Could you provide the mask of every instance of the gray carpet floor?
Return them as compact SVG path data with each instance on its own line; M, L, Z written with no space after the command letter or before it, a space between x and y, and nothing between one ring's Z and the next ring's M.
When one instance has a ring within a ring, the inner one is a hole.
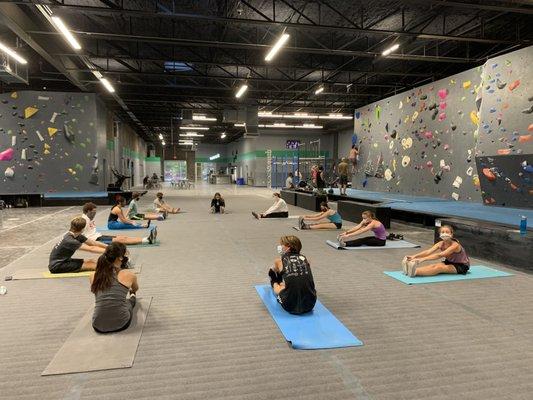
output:
M39 376L93 302L87 279L60 279L4 282L4 277L18 269L46 267L48 254L77 208L51 208L57 215L18 227L16 222L0 230L0 283L8 288L8 293L0 298L0 398L5 399L321 399L477 399L533 399L533 276L478 260L472 261L514 272L514 277L425 285L407 286L382 274L385 270L398 269L403 256L418 251L411 249L338 252L325 244L326 239L335 239L336 232L297 232L291 229L296 219L255 221L249 212L265 210L272 202L266 191L245 189L226 195L228 215L209 215L209 190L193 192L168 192L167 201L187 211L158 223L161 247L130 249L135 258L143 264L139 295L154 296L133 368L49 377ZM365 344L361 347L331 350L299 351L289 347L254 290L253 284L268 283L266 272L275 257L279 236L295 233L303 241L303 252L310 260L320 300ZM407 240L426 245L433 239L431 230L395 223L391 231L405 234ZM107 210L100 206L99 225L107 219ZM306 210L290 207L291 214L309 214ZM141 209L149 206L148 194L141 202ZM130 235L141 236L144 231L134 231Z

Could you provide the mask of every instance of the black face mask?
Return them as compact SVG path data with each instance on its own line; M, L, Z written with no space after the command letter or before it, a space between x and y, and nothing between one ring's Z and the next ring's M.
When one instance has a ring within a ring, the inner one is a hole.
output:
M121 269L126 269L128 268L128 264L129 258L126 256L124 256L121 262Z

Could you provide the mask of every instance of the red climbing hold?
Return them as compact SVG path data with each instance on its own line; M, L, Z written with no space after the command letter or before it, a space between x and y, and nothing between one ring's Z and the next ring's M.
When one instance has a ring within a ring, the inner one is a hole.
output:
M509 90L512 91L517 88L520 84L521 83L520 80L517 80L513 82L509 85Z
M494 173L488 168L484 168L482 171L483 175L490 181L495 181L496 179L496 177Z

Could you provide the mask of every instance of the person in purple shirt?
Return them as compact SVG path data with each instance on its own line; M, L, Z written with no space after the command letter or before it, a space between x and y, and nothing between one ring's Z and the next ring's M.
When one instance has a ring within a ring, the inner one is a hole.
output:
M420 276L432 276L440 274L460 274L464 275L468 272L470 265L470 261L462 245L454 237L454 231L452 227L448 225L444 225L439 228L440 240L429 249L413 255L407 256L403 259L402 264L403 273L411 277ZM427 261L442 259L443 260L433 264L424 266L419 266L420 263Z
M365 245L368 246L385 246L386 243L387 233L383 224L375 218L375 214L371 211L366 210L362 214L362 221L356 226L340 234L337 239L338 239L340 247L356 247ZM373 232L375 236L368 236L355 239L353 238L369 231Z

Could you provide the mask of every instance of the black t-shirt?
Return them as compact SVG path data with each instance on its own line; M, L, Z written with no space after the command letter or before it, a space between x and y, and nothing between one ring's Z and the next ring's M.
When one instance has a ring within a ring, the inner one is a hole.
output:
M312 310L316 302L317 297L312 273L308 262L305 256L295 253L286 253L281 258L283 266L282 275L285 287L278 295L280 303L284 309L290 313L296 314L300 314L308 312Z
M322 177L323 171L318 171L316 180L317 188L321 188L319 189L325 188L325 182L323 178Z
M220 212L220 207L225 207L225 201L222 199L212 199L211 203L211 207L214 207L216 212Z
M81 246L87 239L85 236L81 235L74 237L71 232L67 232L64 236L60 242L55 245L51 252L49 260L49 267L51 268L66 261L70 260L72 256Z

